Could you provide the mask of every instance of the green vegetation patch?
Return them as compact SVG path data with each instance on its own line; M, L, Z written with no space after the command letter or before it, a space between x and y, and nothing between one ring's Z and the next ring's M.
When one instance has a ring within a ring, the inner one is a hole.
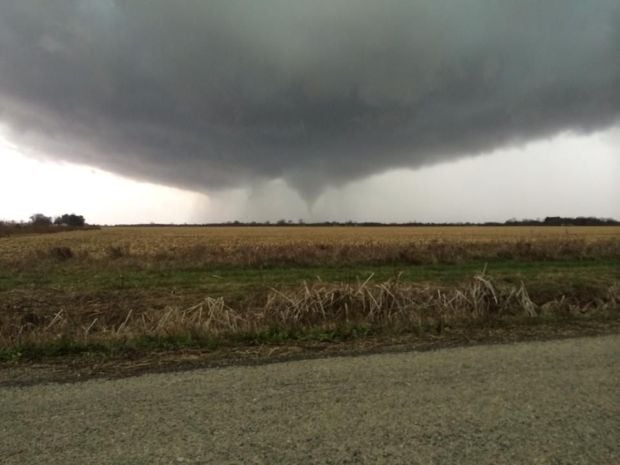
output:
M586 261L557 261L521 262L517 261L473 262L459 264L421 265L394 264L390 265L365 265L267 268L224 267L218 268L206 267L147 269L84 269L79 267L59 266L37 271L22 272L0 271L0 292L18 289L64 288L78 290L108 290L164 288L194 288L210 290L221 294L236 288L254 288L292 284L319 279L328 282L352 282L373 275L376 280L385 280L399 276L401 280L415 282L456 283L484 269L501 279L533 281L539 279L564 279L572 281L593 277L604 280L620 280L620 260L591 260Z

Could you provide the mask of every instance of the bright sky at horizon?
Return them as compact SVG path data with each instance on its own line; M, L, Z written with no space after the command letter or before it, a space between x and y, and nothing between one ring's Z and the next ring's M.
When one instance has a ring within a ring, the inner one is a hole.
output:
M0 219L21 221L38 212L54 216L67 212L82 214L92 223L105 224L148 223L180 223L290 219L347 221L503 221L510 218L533 218L551 215L576 216L620 217L620 128L587 135L566 134L516 147L498 150L492 153L412 170L398 169L348 183L339 188L328 188L309 209L296 192L278 180L255 186L216 192L194 192L127 178L91 167L29 157L4 135L0 142Z

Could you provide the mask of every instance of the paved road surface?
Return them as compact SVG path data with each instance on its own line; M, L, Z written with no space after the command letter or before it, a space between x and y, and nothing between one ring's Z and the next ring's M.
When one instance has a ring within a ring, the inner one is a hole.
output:
M238 463L261 464L521 464L620 464L620 335L539 343L478 347L427 352L304 361L253 367L237 367L152 375L109 381L96 380L75 384L0 389L0 464L170 464L189 463L219 464Z

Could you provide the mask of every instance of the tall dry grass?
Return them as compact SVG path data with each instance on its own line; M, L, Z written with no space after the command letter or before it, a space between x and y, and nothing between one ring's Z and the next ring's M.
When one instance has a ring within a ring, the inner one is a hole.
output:
M189 308L169 307L136 311L103 313L58 309L36 314L16 310L0 314L0 348L11 348L26 345L42 345L62 340L84 343L94 342L127 341L145 336L154 337L188 336L199 338L214 338L257 337L262 334L276 332L301 335L310 331L333 331L344 333L356 328L379 332L440 331L447 326L476 325L491 319L532 319L546 317L589 315L617 315L620 310L620 285L611 286L605 293L592 296L589 302L575 301L561 296L551 301L534 303L524 285L500 285L484 274L479 274L464 285L449 288L408 284L395 279L378 283L369 278L365 281L354 284L335 284L316 282L289 289L272 289L260 299L255 299L245 305L231 306L221 297L208 297Z

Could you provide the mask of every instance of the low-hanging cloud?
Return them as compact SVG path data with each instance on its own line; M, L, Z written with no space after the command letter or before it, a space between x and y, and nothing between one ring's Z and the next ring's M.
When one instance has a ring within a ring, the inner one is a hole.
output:
M589 131L612 125L620 118L620 3L614 0L331 0L123 1L119 0L23 0L0 2L0 121L22 145L36 148L54 158L91 165L129 176L198 190L222 189L282 178L307 200L314 200L323 188L394 168L436 163L566 131Z

